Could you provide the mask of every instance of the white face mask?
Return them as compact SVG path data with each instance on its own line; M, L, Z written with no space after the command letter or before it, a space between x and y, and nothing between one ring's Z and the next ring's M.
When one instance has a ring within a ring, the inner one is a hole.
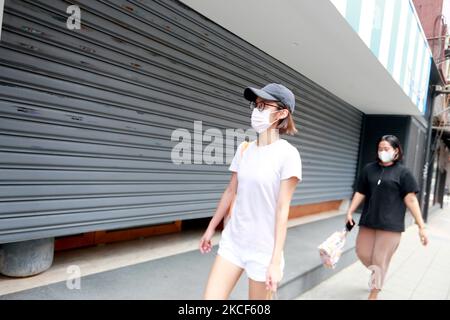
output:
M378 152L378 155L380 159L383 163L388 163L394 160L395 155L395 151L391 150L392 151L384 151Z
M270 109L263 110L261 113L257 108L255 108L252 113L251 120L251 124L254 130L260 134L261 133L267 130L271 125L277 121L278 120L276 120L271 123L270 120L270 115L273 113L279 112L277 111L273 112L272 113Z

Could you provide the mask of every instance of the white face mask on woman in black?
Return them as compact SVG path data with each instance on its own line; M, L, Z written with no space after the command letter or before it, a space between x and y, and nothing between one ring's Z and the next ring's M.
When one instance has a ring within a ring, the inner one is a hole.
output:
M394 160L396 155L394 150L389 150L391 151L382 151L378 152L379 159L384 163L388 163Z

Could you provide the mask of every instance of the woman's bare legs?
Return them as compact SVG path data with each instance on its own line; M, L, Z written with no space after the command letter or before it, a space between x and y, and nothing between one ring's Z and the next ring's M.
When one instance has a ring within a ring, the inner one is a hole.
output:
M368 299L372 300L376 300L380 291L381 287L384 283L389 267L389 265L393 255L397 249L399 245L401 237L401 232L393 232L380 230L376 230L376 236L375 243L373 252L372 261L373 265L378 267L378 275L379 279L376 279L377 286L372 289Z
M392 256L399 245L401 234L400 232L394 232L372 229L361 226L356 241L356 252L358 257L365 266L372 270L371 283L371 290L368 299L371 300L376 300L383 284Z
M378 295L380 291L379 289L372 289L370 292L368 299L369 300L378 300Z
M376 234L376 230L364 227L365 226L360 226L356 241L356 253L361 262L368 268L373 265L372 261L375 244ZM378 289L372 288L369 295L368 300L376 300L378 295L379 291ZM374 276L372 272L372 277Z
M234 287L242 274L243 269L225 259L219 255L217 255L214 263L211 270L205 290L204 295L204 300L226 300L229 296Z
M373 264L372 261L373 252L375 244L376 234L376 230L364 227L365 226L360 226L356 241L356 253L359 259L362 263L364 265L368 268Z
M265 282L261 282L253 280L249 278L249 300L266 300L268 297L268 291L267 291Z

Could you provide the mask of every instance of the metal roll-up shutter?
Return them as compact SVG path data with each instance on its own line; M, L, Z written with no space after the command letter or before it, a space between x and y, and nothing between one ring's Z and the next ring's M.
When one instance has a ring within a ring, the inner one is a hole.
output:
M242 96L243 88L249 85L261 86L269 82L283 83L295 92L298 107L295 114L299 135L286 138L300 150L303 162L304 181L296 191L292 205L349 198L355 174L362 116L360 112L298 73L180 3L176 1L106 1L6 0L0 51L0 243L151 224L177 220L212 216L229 177L228 163L219 165L193 164L175 165L171 160L171 150L178 143L170 138L176 128L185 128L193 135L194 121L202 121L202 129L248 128L250 113ZM69 30L66 26L68 6L73 4L81 8L81 30Z
M423 152L426 148L426 129L425 125L413 117L411 117L410 120L409 130L407 137L408 137L404 147L404 159L405 164L412 172L417 180L420 187L422 184L423 176L422 176L425 157L425 153Z

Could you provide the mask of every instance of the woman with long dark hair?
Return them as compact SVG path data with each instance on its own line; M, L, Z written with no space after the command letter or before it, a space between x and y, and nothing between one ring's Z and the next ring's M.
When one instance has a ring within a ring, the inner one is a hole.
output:
M401 235L405 228L405 216L407 207L413 216L418 227L419 238L423 245L427 245L428 240L418 200L416 196L419 190L416 180L410 170L400 163L403 157L403 152L398 137L391 135L385 135L379 139L376 145L377 151L376 161L367 164L362 171L357 187L345 220L353 225L352 214L364 200L363 211L360 218L359 225L360 226L356 242L356 253L361 262L372 271L371 279L369 283L370 289L369 300L376 300L386 277L390 261L400 242Z

